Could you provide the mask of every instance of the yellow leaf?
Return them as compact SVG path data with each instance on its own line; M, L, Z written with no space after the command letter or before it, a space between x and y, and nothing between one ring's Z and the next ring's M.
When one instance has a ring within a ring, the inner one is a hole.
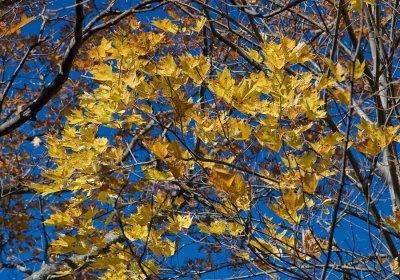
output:
M346 105L350 105L350 91L346 90L338 89L337 90L333 90L332 93L335 97L337 99L342 102Z
M129 240L134 241L140 240L145 241L148 235L148 227L147 225L143 226L137 225L135 225L131 227L125 227L124 232L126 236Z
M73 244L77 241L76 237L60 233L57 240L53 240L51 243L53 248L53 252L58 253L65 253L70 252L72 251L74 246Z
M295 48L296 44L297 43L293 40L287 37L281 37L280 41L281 43L281 48L285 57L285 60L289 62L291 53L294 48Z
M311 151L309 152L304 154L299 157L296 161L298 165L302 170L311 171L312 167L316 161L317 159L317 157L315 153Z
M140 27L140 22L138 22L136 17L132 17L129 22L129 27L133 30L138 30Z
M301 106L305 113L307 117L311 120L313 120L317 118L323 118L326 116L326 112L324 110L320 109L324 104L324 102L320 97L317 91L309 91L308 92L304 92L304 102Z
M170 222L168 227L169 231L174 232L172 233L177 234L180 230L184 229L188 229L191 225L192 221L192 217L189 215L181 216L183 215L176 215L173 218L169 217L168 218L169 222Z
M73 222L73 217L71 217L68 215L66 215L62 212L56 212L58 213L52 214L50 215L49 219L43 222L46 225L53 226L57 226L68 227L72 225L74 221Z
M103 37L100 44L97 48L93 48L90 52L90 55L98 59L102 59L106 58L109 53L111 53L112 48L112 44L107 39Z
M236 222L229 222L227 225L227 229L232 236L236 236L240 235L243 231L243 226L240 224Z
M96 138L93 143L93 146L92 146L95 150L95 151L99 153L99 154L104 153L109 146L109 143L107 138L103 137L101 138Z
M400 128L400 126L388 126L386 127L380 126L376 123L371 123L363 119L362 118L361 124L357 125L358 131L356 136L359 142L353 145L360 151L369 154L378 155L382 149L386 148L390 143L396 139L398 131Z
M304 196L299 190L297 193L292 189L288 189L283 191L282 199L281 201L284 205L281 206L286 207L291 211L297 211L303 208L304 204Z
M285 165L286 166L290 168L295 168L297 165L295 156L291 154L290 154L286 157L282 157L281 159L282 161Z
M113 79L113 73L112 66L105 63L102 63L102 64L94 66L91 71L92 74L94 79L96 80L103 81L112 81Z
M43 196L45 196L49 194L55 193L63 190L63 186L59 186L51 184L47 184L45 185L33 183L30 183L26 185L28 188L32 189L36 192Z
M184 73L192 79L195 85L196 86L197 86L203 83L203 82L206 78L207 73L210 69L211 65L205 56L201 55L198 57L194 57L190 54L186 54L185 56L181 56L180 59L182 69Z
M399 262L397 258L393 259L390 263L390 267L392 271L393 274L396 275L400 275L400 271Z
M281 256L281 250L276 246L265 240L261 238L256 238L255 240L251 240L250 243L252 245L256 248L262 252L264 252L273 257L279 260Z
M228 191L232 188L236 175L237 174L228 169L221 166L216 166L212 169L212 173L210 177L210 181L215 184L216 187L223 190Z
M73 125L81 125L85 123L86 121L86 117L84 116L83 115L81 110L71 110L67 115L68 124Z
M302 43L297 44L295 48L292 51L289 59L292 64L297 63L297 64L304 63L314 58L314 56L311 52L310 50L310 46L306 45L304 42L300 42Z
M286 132L285 133L285 138L284 136L285 141L288 145L294 149L299 149L303 146L304 142L300 135L297 133L293 131L288 131Z
M235 87L232 96L232 103L235 108L244 113L252 114L256 114L259 106L261 92L257 84L251 79L244 78L241 82L238 87Z
M215 221L211 222L209 229L209 232L212 233L220 235L224 233L226 229L226 225L224 221L220 220Z
M310 208L314 206L315 205L315 201L311 198L307 198L306 196L305 201L305 205Z
M336 81L330 78L325 75L322 75L319 79L316 86L316 88L319 92L320 91L324 89L327 89L332 88Z
M173 140L168 147L168 151L170 155L179 160L191 158L189 152L184 150L182 147L177 141Z
M351 8L352 11L361 14L362 12L362 6L363 2L364 2L371 5L375 2L372 0L350 0Z
M248 49L246 52L250 58L251 57L255 62L260 63L264 60L263 59L262 57L259 53L259 52L253 49Z
M300 222L301 218L301 214L296 213L304 207L304 194L300 191L296 193L293 189L284 189L282 193L282 197L277 199L278 204L272 203L269 204L270 209L283 219L286 220L292 224L296 224Z
M185 174L185 167L181 161L177 160L176 160L172 158L167 161L166 162L170 171L176 179L178 179Z
M154 264L154 260L150 259L143 261L140 265L136 262L133 263L132 267L139 275L133 278L131 277L136 275L132 274L132 270L127 271L126 275L124 274L125 278L121 278L119 274L118 273L122 270L119 268L117 268L116 271L109 275L109 277L103 280L110 280L108 279L117 280L140 280L148 278L149 275L158 275L160 271L160 268ZM129 255L130 259L131 258L133 257ZM118 275L118 278L115 276ZM128 275L129 277L125 276Z
M223 72L218 74L216 79L210 82L210 84L216 96L223 99L229 104L232 102L232 94L236 91L234 90L235 86L235 81L231 76L230 71L226 66L223 71Z
M153 25L162 30L166 32L169 32L175 35L178 32L179 28L177 25L170 20L168 19L164 19L160 20L153 20Z
M318 179L317 175L313 172L309 174L307 174L304 176L303 177L303 189L305 193L310 194L314 194L314 192L318 184Z
M256 132L255 135L260 144L276 152L279 152L281 148L281 135L279 129L271 129L265 126L261 126Z
M160 159L164 159L168 154L168 152L169 142L162 140L164 139L158 138L157 140L152 143L148 142L146 142L146 146L150 149L155 156Z
M169 257L174 255L176 250L176 243L171 241L170 240L166 238L166 239L162 241L163 246L162 255L165 257Z
M361 63L358 61L360 60L356 60L355 64L354 77L356 79L361 78L364 72L365 66L365 60Z
M282 50L280 45L276 43L271 41L272 42L264 43L262 45L262 51L265 58L264 63L269 69L273 71L278 70L284 68L286 61L284 53Z
M176 63L173 56L169 54L167 56L163 58L161 62L159 64L155 65L155 74L167 77L178 77L180 73L180 72ZM167 87L170 88L170 85Z
M335 77L338 82L340 82L344 81L345 78L348 73L347 69L343 67L340 63L336 63L338 64L334 65L333 61L328 58L325 58L325 62L328 66L330 70Z
M194 105L191 100L187 97L184 91L178 90L174 90L176 91L171 91L171 95L169 97L172 108L173 107L175 115L175 119L179 120L184 126L185 124L185 118L188 114L189 111L191 111Z
M168 171L169 172L160 171L154 168L148 166L144 166L143 168L142 166L142 170L145 175L147 179L153 180L168 181L174 178L172 173Z
M57 275L70 275L68 274L72 275L74 273L74 269L70 267L65 265L66 266L63 266L57 271L56 272Z
M216 221L211 222L209 226L203 223L198 223L197 226L199 227L200 231L201 232L205 233L214 234L220 235L224 233L227 228L227 227L224 221L220 220L216 220Z
M248 261L250 261L250 253L245 251L239 251L241 252L237 252L235 255L235 256L245 260Z
M134 124L139 126L145 123L145 122L141 116L142 115L136 114L132 114L126 117L126 123L131 125Z
M227 124L228 128L223 130L227 135L225 136L231 137L236 140L248 140L251 133L251 127L243 120L236 118L229 118Z
M204 26L207 21L208 20L204 17L200 16L199 18L196 18L196 27L193 28L194 31L198 33L202 30Z
M124 222L135 227L139 225L148 227L147 226L150 221L155 214L153 209L152 206L146 204L144 205L140 205L137 209L137 213L133 214L128 218L124 219Z

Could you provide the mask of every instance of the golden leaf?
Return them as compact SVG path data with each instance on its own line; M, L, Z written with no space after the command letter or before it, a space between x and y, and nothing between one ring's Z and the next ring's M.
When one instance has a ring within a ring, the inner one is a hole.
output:
M168 230L175 234L176 234L183 229L188 229L191 225L192 221L192 217L189 215L184 215L186 216L180 215L175 215L171 218L172 217L168 217L169 222L170 222L168 226Z
M153 20L153 25L162 30L166 32L169 32L175 35L178 32L179 28L177 25L170 20L168 19L164 19L160 20Z
M97 65L92 68L91 72L95 80L104 81L112 81L113 79L113 73L112 66L105 63L102 64L98 65Z
M25 13L22 13L19 23L13 24L12 24L10 28L7 28L1 27L3 34L0 35L0 38L7 36L14 33L19 33L21 28L28 24L32 21L36 19L36 16L28 17L27 16Z
M281 148L282 143L281 138L281 134L279 129L271 129L265 126L260 126L257 130L255 134L256 137L259 142L264 146L276 152L279 152Z
M204 26L207 21L207 18L201 16L198 18L196 18L196 26L193 28L191 29L198 33L202 30Z

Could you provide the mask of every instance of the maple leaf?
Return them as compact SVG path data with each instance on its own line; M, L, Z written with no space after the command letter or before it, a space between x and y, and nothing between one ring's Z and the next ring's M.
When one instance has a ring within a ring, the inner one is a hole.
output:
M281 138L281 134L279 129L271 128L264 126L260 126L262 127L259 127L255 134L258 141L264 146L276 152L279 152L281 148L282 143Z
M168 217L169 223L170 221L168 228L170 231L176 234L177 233L183 229L187 229L191 226L193 218L189 215L184 216L180 215L177 215L173 217Z
M224 233L226 229L226 224L224 221L219 220L211 222L209 226L205 224L201 223L197 224L200 229L200 233L201 232L220 235Z
M165 19L161 20L153 20L153 25L160 29L164 31L169 32L175 35L178 32L179 28L179 27L170 20L168 19Z
M94 79L101 81L112 81L113 79L113 74L112 65L102 64L94 67L93 68L91 71L92 74Z
M388 127L379 126L375 123L371 123L363 119L359 125L357 125L358 129L356 136L360 142L354 144L360 151L365 153L370 154L376 155L380 153L382 149L386 148L391 142L395 140L398 132L400 128L400 126L392 127L394 126L386 126Z
M299 223L301 219L301 215L297 212L304 207L305 201L302 192L296 192L292 189L285 189L281 197L277 199L278 204L272 203L269 204L270 209L283 219L293 224Z
M251 240L250 243L252 245L256 248L262 252L264 252L270 255L274 258L279 259L282 252L278 247L265 240L261 238L256 238L255 240Z

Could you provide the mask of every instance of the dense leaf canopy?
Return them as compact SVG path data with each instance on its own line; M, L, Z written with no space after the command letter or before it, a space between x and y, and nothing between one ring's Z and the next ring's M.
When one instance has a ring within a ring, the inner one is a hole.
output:
M163 0L19 1L0 1L0 139L2 146L0 160L1 203L0 208L0 276L22 279L276 279L391 279L399 276L400 224L400 173L398 148L400 140L399 1L359 0L314 1L308 0Z

